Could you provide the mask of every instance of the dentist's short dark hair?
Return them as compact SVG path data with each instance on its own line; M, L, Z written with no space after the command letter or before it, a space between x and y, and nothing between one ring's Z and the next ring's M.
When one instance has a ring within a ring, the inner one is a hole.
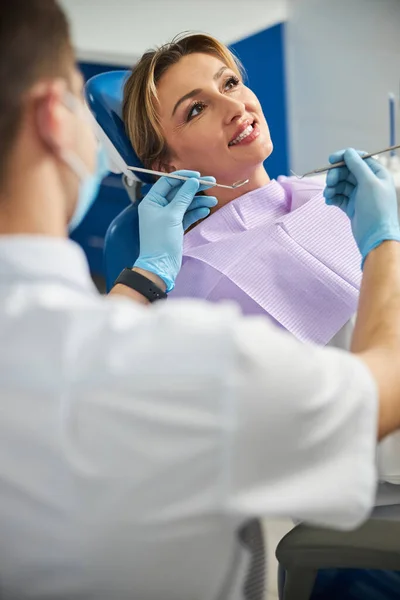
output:
M25 98L30 88L42 79L69 76L74 63L74 57L67 18L56 0L0 0L0 183L7 169L8 160L22 122Z

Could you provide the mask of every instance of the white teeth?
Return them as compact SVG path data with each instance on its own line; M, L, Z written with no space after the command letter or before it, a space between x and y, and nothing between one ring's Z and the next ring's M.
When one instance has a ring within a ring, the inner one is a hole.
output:
M229 145L233 145L238 143L248 136L253 130L253 126L251 125L249 125L242 133L229 143Z

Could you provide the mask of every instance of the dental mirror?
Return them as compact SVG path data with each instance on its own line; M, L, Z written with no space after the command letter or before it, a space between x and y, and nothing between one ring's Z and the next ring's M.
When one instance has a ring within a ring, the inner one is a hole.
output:
M192 178L191 177L183 176L164 172L138 167L128 166L127 168L132 171L136 171L161 176L166 176L170 178L177 179L185 181ZM199 179L199 183L206 185L210 188L213 187L218 187L228 189L236 189L241 187L250 181L248 179L242 180L235 182L231 185L227 185L216 183L210 182L205 180Z

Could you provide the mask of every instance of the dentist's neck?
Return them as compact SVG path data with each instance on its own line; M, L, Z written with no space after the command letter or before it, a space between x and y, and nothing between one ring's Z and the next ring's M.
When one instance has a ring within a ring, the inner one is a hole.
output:
M42 235L56 237L66 237L65 214L65 202L60 184L50 160L35 157L30 158L20 155L17 160L8 163L7 181L0 191L0 235Z
M217 206L211 210L211 214L237 198L247 193L255 190L266 185L271 181L263 165L260 165L258 168L250 172L241 179L249 179L249 182L239 188L230 190L216 187L212 188L205 193L207 194L216 196L218 200ZM231 184L238 180L238 177L233 174Z

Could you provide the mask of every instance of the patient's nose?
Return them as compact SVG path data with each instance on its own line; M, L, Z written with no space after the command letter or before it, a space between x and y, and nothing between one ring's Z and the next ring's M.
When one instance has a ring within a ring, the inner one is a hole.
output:
M243 118L246 110L245 104L237 98L226 96L223 99L223 113L224 123L229 126L232 122L239 121Z

